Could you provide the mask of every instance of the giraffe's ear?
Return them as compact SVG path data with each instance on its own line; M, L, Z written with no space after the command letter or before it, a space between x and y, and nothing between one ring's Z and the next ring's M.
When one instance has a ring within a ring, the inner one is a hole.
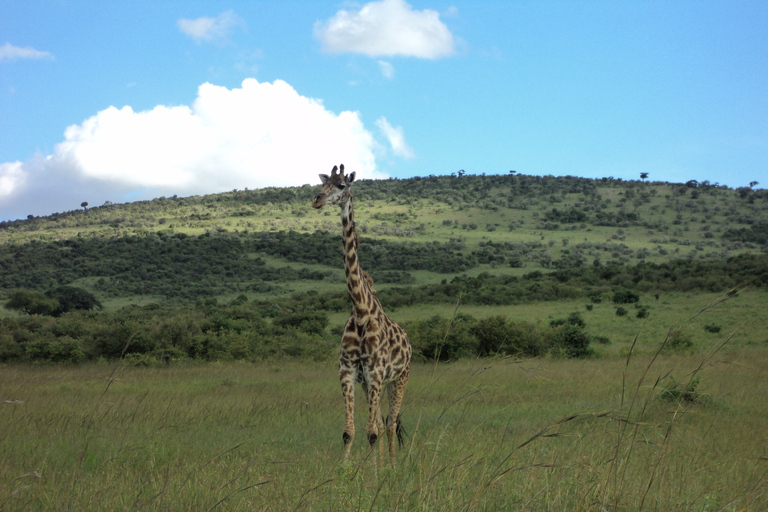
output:
M355 180L355 176L356 174L354 171L348 175L346 180L348 184L350 184Z
M319 174L319 178L320 178L322 184L325 185L326 182L330 179L328 175L324 174Z

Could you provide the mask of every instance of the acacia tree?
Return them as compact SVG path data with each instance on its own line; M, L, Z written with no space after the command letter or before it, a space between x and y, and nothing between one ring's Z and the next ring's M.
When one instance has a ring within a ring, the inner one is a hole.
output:
M84 289L67 286L62 286L44 293L25 289L16 290L11 296L10 300L5 304L5 308L23 312L30 315L59 316L71 310L83 310L102 309L102 305L94 295Z
M4 308L23 312L30 315L52 315L55 310L59 307L59 302L54 298L49 297L40 292L29 290L21 289L15 291L11 296L10 300L6 303Z
M50 314L54 316L58 316L71 310L85 310L102 309L102 305L98 299L92 294L84 289L68 286L61 286L45 293L47 297L56 301L58 305Z

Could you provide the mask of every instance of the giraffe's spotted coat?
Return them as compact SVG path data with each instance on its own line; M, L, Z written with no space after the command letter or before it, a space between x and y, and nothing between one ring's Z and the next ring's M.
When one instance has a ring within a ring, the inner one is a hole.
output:
M350 186L354 179L354 172L345 177L343 164L339 172L335 166L330 176L320 175L323 187L313 201L313 207L320 208L327 204L339 204L341 209L345 270L349 293L352 303L352 311L342 337L339 361L339 374L345 405L345 425L342 438L345 446L344 459L348 457L355 433L354 418L354 402L355 382L360 383L369 404L369 410L366 432L369 443L372 448L378 440L381 421L380 406L382 389L387 388L389 404L386 429L391 459L394 465L396 424L409 376L412 350L406 334L401 327L385 314L373 288L373 282L369 275L360 268L357 252L359 242L355 225Z

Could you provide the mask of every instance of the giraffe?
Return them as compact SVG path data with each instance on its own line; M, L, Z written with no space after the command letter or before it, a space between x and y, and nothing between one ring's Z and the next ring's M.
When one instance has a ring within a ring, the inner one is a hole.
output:
M354 403L355 383L359 382L366 396L369 408L366 432L370 447L373 452L379 436L379 429L383 424L380 409L383 386L387 388L389 407L386 425L391 465L395 466L395 439L400 425L399 414L403 396L409 378L412 349L406 334L401 327L385 314L372 286L373 282L369 275L360 268L357 252L359 244L353 213L351 185L355 178L355 171L345 176L343 163L338 170L334 165L330 176L320 173L322 188L311 204L316 210L328 204L340 205L341 213L346 281L353 307L342 337L339 361L339 374L345 405L345 424L342 437L344 445L343 461L348 460L355 433L354 418ZM373 460L375 465L376 457L374 453Z

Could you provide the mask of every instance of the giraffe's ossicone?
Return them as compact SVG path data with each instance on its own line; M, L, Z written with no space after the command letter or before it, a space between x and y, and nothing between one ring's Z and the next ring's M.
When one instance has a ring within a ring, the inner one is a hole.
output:
M340 205L343 231L343 242L346 279L352 304L352 312L346 324L342 338L339 360L339 373L345 406L345 425L343 433L344 459L348 458L355 433L354 418L354 404L355 382L360 383L369 404L369 411L366 432L369 444L373 450L378 440L383 418L380 411L382 390L386 387L388 396L389 408L386 424L390 458L393 465L395 461L395 447L402 399L409 378L412 349L406 334L401 327L386 315L376 294L370 276L360 268L358 257L358 237L354 221L351 188L356 173L344 174L344 165L338 169L335 165L330 176L321 173L322 188L311 204L315 208L321 208L327 204Z

